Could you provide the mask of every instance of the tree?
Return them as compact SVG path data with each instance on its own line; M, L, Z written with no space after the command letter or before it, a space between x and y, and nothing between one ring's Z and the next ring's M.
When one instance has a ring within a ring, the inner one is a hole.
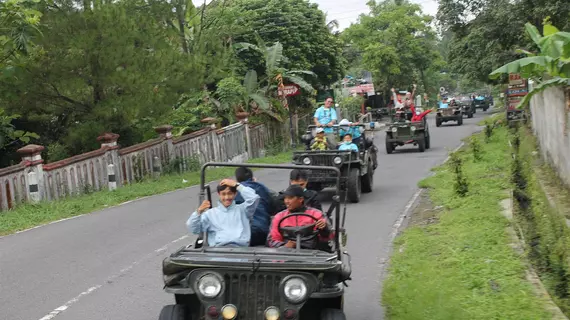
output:
M301 75L317 76L311 71L305 70L290 70L282 66L290 60L283 54L284 50L283 45L278 41L268 48L260 38L257 42L261 43L261 47L248 43L237 43L238 52L251 49L262 54L265 65L264 76L258 79L256 70L249 70L246 74L244 81L247 95L246 96L245 106L251 106L254 112L264 112L278 120L283 120L272 110L269 98L276 95L279 86L283 85L284 81L298 85L312 96L314 89L311 84L301 77Z
M550 17L553 24L561 26L563 31L570 28L570 7L566 0L543 0L538 4L531 0L523 0L514 2L506 0L441 0L438 13L438 20L443 31L452 33L449 49L448 63L450 71L465 75L471 79L488 83L493 81L489 79L488 74L500 66L522 56L515 50L521 47L525 48L533 45L529 38L524 36L524 23L529 22L538 27L546 17Z
M342 78L344 64L341 41L329 30L324 13L320 10L317 5L304 0L233 0L230 6L236 10L237 24L243 26L244 30L235 37L235 41L254 44L261 46L257 39L262 39L264 43L270 43L281 42L283 49L283 55L292 59L283 62L282 67L291 70L309 70L318 76L310 81L315 88L321 86L326 87ZM250 51L239 54L245 66L241 73L245 73L248 69L253 69L259 74L263 73L265 67L262 62L258 63L263 54Z
M392 86L406 88L418 79L423 82L425 89L430 86L426 74L430 68L437 68L440 64L441 58L437 50L435 34L429 25L431 21L431 17L422 14L420 6L404 1L397 3L386 1L378 3L372 1L368 4L372 12L367 15L361 15L358 23L352 25L343 32L342 36L346 43L359 49L362 56L362 63L366 69L373 71L376 86L379 90L388 91Z
M526 31L529 36L539 48L540 52L537 54L527 51L522 51L528 56L509 63L508 63L490 73L491 78L498 78L503 75L511 73L520 73L525 78L530 78L538 83L521 102L519 107L526 105L535 94L540 92L551 86L566 85L570 85L570 33L560 31L554 26L548 22L544 24L543 37L536 27L528 22L525 26Z
M33 45L32 39L36 36L40 34L38 27L40 21L41 13L35 9L36 1L12 0L0 2L0 79L11 81L16 70L21 67L21 57L27 55ZM15 146L24 143L28 143L33 138L39 138L36 133L18 130L14 124L14 121L20 118L20 114L10 114L4 108L0 108L0 152L7 154L9 149L16 149ZM11 163L9 157L3 157L0 161L0 167Z

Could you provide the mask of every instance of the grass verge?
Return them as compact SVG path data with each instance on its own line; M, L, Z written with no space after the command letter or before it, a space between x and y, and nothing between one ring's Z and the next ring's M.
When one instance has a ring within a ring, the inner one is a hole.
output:
M427 222L410 226L396 241L383 291L383 301L388 319L518 319L550 319L551 315L545 310L544 303L534 292L531 284L525 280L525 260L510 247L510 239L505 230L509 223L501 213L500 201L508 196L504 191L510 188L510 158L507 129L501 126L495 128L487 143L484 133L474 136L470 144L456 154L461 161L462 181L467 187L465 197L456 196L457 184L456 172L452 168L453 158L446 164L434 169L436 174L422 181L419 186L428 188L430 201L439 212Z
M114 191L100 191L50 202L42 202L38 204L22 204L9 211L0 213L0 235L5 235L43 224L91 212L117 205L124 202L147 196L155 195L200 184L200 172L186 172L181 174L164 175L158 179L149 179L119 188ZM285 152L276 155L252 160L248 163L280 164L291 162L291 152ZM216 180L233 176L235 169L231 168L216 168L208 170L207 177L208 181Z

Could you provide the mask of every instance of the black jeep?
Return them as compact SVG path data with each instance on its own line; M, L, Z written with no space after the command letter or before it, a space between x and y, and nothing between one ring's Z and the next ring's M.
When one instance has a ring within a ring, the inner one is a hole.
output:
M258 320L268 319L295 320L347 320L343 311L343 301L345 282L350 280L351 270L350 258L346 248L345 212L341 218L340 201L340 171L337 167L248 164L251 168L323 170L336 179L336 193L326 216L332 226L333 237L325 246L317 249L303 249L300 242L315 239L319 233L315 229L315 223L297 227L278 227L286 240L296 241L298 248L240 247L208 247L207 235L203 234L193 245L184 246L165 259L162 266L165 291L174 295L175 304L165 306L160 313L159 320L217 320L221 319ZM200 204L209 193L209 187L205 185L205 171L207 167L237 167L245 165L225 163L207 163L202 168L200 191ZM290 217L306 215L302 213L290 213Z
M373 186L373 177L375 169L373 157L376 157L376 148L373 143L373 133L366 134L365 125L357 125L362 135L358 146L359 152L334 150L310 151L310 144L314 137L317 127L311 124L302 139L306 146L306 150L294 152L292 162L297 165L316 166L336 166L341 172L340 185L341 191L346 192L348 198L351 202L356 203L360 200L361 192L367 193L372 192ZM321 171L309 170L309 182L308 189L319 191L325 188L334 186L337 179ZM339 125L334 125L333 128L337 136L340 129Z

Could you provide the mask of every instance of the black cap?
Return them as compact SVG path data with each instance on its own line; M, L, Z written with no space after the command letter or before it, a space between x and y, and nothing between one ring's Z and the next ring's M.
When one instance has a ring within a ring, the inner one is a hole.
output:
M290 185L284 192L283 194L286 196L300 197L304 197L304 190L301 186L297 185Z

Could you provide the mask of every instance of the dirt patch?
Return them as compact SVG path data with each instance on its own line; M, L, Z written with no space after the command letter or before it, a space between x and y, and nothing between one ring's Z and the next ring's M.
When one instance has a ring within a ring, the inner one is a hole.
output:
M424 189L418 198L417 204L411 213L406 224L406 228L412 226L424 226L437 223L439 222L439 215L443 209L443 207L434 205L429 196L429 189Z

